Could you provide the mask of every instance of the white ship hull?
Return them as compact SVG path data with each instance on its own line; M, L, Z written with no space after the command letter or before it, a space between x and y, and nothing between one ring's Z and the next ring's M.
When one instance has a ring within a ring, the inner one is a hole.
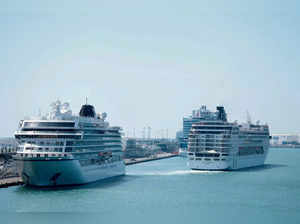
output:
M193 170L228 170L230 165L229 162L221 161L215 162L217 161L208 161L202 160L204 161L194 160L189 160L188 163L189 168Z
M104 179L117 176L125 175L125 165L123 161L119 161L111 163L99 165L81 166L78 160L50 160L46 161L28 160L18 160L18 166L20 170L22 178L25 184L29 185L42 187L51 186L79 185L88 183L93 182Z
M263 165L265 161L267 153L261 155L238 156L235 156L231 158L229 156L226 160L222 160L216 161L212 159L210 160L200 159L202 160L189 160L188 163L189 168L195 170L235 170L252 167L259 166Z

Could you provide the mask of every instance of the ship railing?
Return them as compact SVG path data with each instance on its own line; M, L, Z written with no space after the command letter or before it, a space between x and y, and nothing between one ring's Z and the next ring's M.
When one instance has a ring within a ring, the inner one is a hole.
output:
M82 135L83 133L84 132L70 133L55 131L24 131L26 132L22 131L17 131L16 130L15 135L25 135L40 134L44 134L42 133L49 135L49 134L52 135L50 134L57 135Z

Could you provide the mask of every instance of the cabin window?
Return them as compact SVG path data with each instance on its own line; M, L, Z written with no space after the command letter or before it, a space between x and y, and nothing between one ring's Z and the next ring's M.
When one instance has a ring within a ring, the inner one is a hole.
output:
M75 143L72 141L67 141L66 144L67 146L71 146Z
M66 147L65 152L72 152L72 148L67 148Z

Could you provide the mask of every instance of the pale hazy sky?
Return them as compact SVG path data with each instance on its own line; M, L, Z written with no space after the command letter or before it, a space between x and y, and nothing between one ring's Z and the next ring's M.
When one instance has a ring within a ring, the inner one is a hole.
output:
M70 102L74 113L78 112L86 96L99 112L108 112L108 119L112 125L118 125L131 132L135 126L136 135L141 135L141 131L144 126L152 126L152 135L158 134L159 129L169 129L169 136L175 136L175 132L182 127L182 117L204 104L214 111L216 104L223 104L228 112L230 120L245 121L247 109L255 120L259 120L269 123L272 133L300 132L300 5L299 1L254 0L244 1L218 0L173 1L157 0L145 1L137 0L115 1L64 1L60 0L44 1L21 1L5 0L0 2L0 86L1 114L0 136L12 136L18 125L19 120L28 115L37 115L39 108L44 113L48 112L48 105L57 99Z

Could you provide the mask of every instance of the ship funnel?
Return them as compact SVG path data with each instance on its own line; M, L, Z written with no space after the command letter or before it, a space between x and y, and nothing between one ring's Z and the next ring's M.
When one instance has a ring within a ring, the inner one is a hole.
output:
M79 115L83 117L91 117L95 118L96 116L95 110L93 106L91 105L86 104L82 106L80 111Z

